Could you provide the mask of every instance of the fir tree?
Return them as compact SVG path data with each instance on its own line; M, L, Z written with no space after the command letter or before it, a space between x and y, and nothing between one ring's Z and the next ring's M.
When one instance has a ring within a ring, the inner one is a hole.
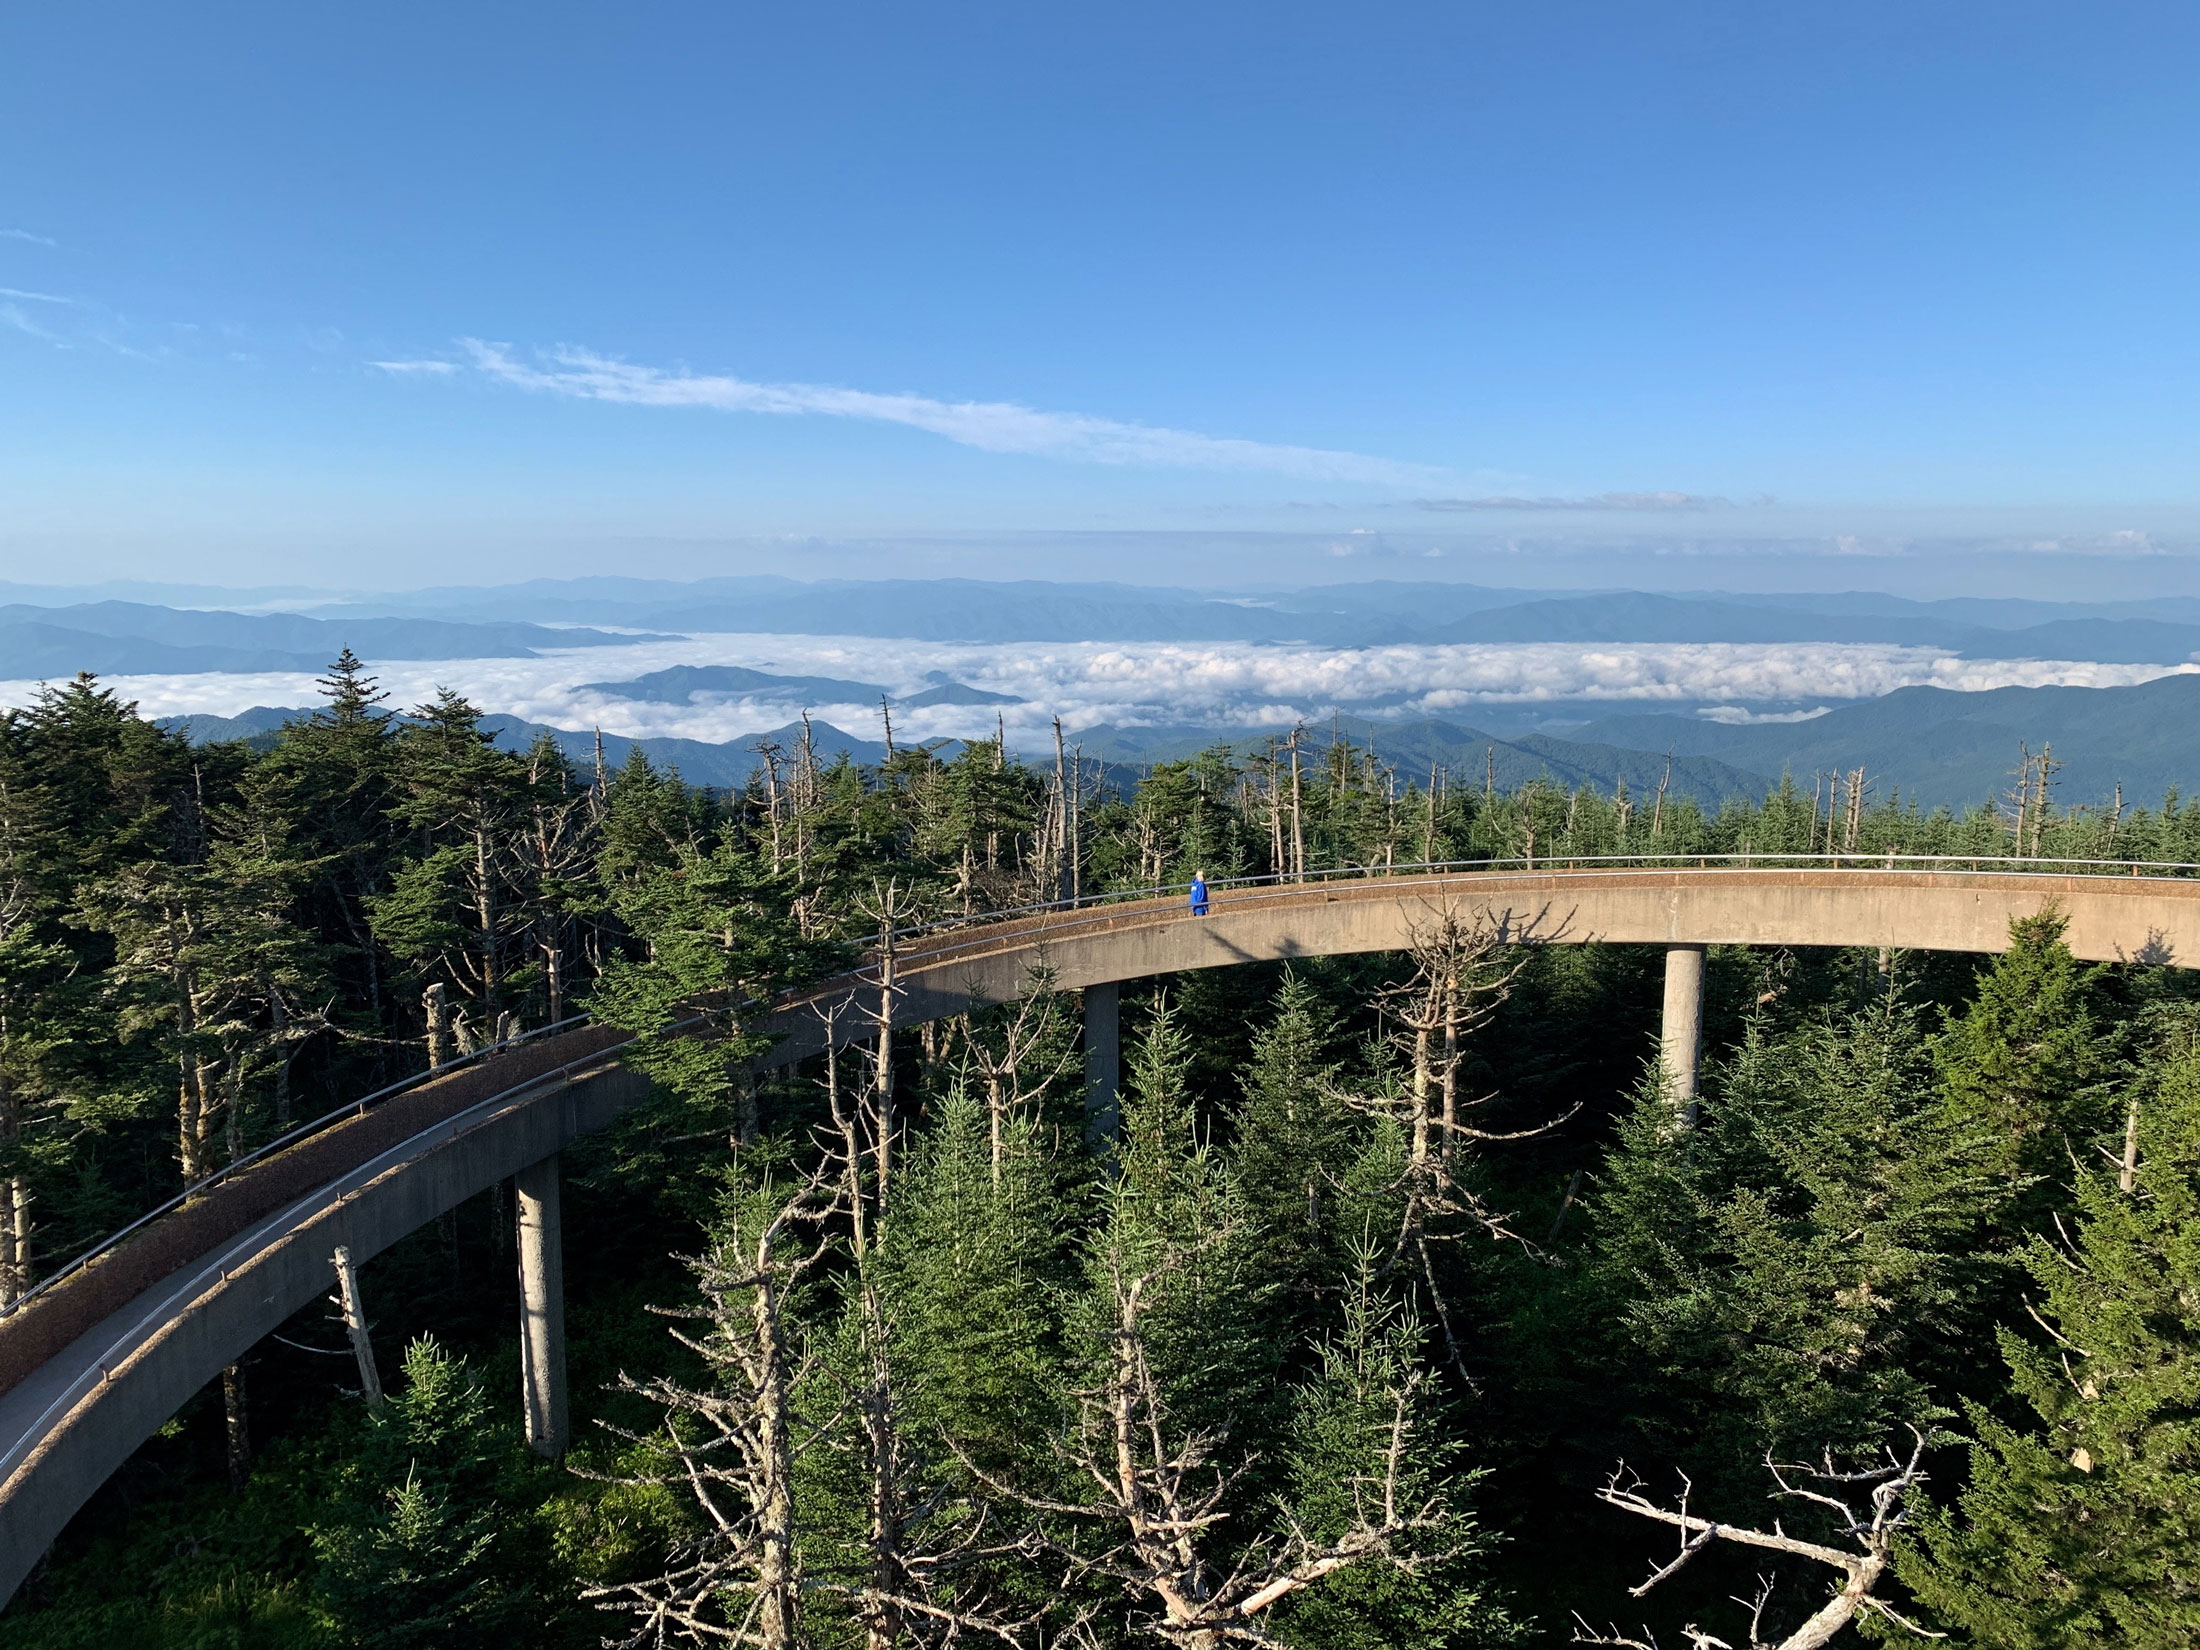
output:
M2113 1122L2102 1084L2111 1071L2111 1051L2094 1011L2097 971L2077 964L2063 938L2065 921L2052 912L2011 924L2011 947L1980 975L1973 1003L1948 1028L1940 1047L1941 1079L1956 1127L1984 1125L1998 1142L1995 1168L2020 1193L2019 1218L2037 1226L2055 1197L2053 1180L2066 1178L2070 1159L2088 1155L2092 1138Z
M1647 1077L1591 1203L1596 1248L1583 1282L1603 1301L1616 1334L1609 1366L1626 1372L1634 1418L1655 1453L1712 1472L1706 1492L1752 1498L1764 1451L1874 1448L1907 1421L1930 1419L1948 1400L1930 1380L1935 1340L1973 1319L1990 1279L1970 1257L1998 1207L1989 1170L1994 1144L1982 1131L1952 1128L1933 1094L1929 1047L1913 1009L1887 1003L1778 1036L1756 1023L1732 1061L1713 1073L1700 1126L1679 1128L1653 1074Z
M1085 1255L1085 1295L1076 1312L1089 1357L1105 1360L1111 1353L1119 1290L1146 1279L1141 1309L1148 1351L1170 1408L1188 1427L1229 1427L1247 1446L1275 1417L1271 1379L1284 1350L1268 1316L1278 1283L1261 1269L1257 1233L1225 1158L1202 1138L1189 1084L1190 1040L1166 998L1161 998L1133 1049L1124 1097L1123 1138L1117 1174L1100 1192L1103 1209Z
M320 1592L340 1642L364 1650L487 1650L513 1642L542 1608L512 1573L520 1557L507 1520L499 1514L500 1464L513 1447L491 1423L488 1398L467 1364L424 1337L406 1349L403 1386L368 1423L362 1446L340 1489L336 1504L311 1533L320 1564Z
M1053 1425L1059 1408L1060 1369L1054 1298L1065 1277L1065 1215L1054 1183L1055 1171L1031 1118L1010 1119L1000 1173L995 1173L986 1111L959 1084L943 1099L932 1131L912 1157L885 1243L881 1284L909 1372L908 1401L915 1421L987 1465L1002 1466Z
M1289 1309L1300 1322L1308 1321L1319 1307L1318 1297L1343 1271L1352 1232L1345 1229L1338 1176L1356 1148L1356 1118L1337 1097L1338 1064L1329 1055L1336 1033L1333 1015L1309 982L1288 974L1276 999L1274 1018L1253 1039L1252 1054L1240 1077L1243 1098L1235 1119L1234 1171L1263 1251L1263 1271L1285 1291Z
M2041 1335L2004 1329L2000 1338L2012 1385L2033 1415L2029 1426L2006 1425L1984 1404L1971 1405L1970 1483L1953 1507L1940 1510L1902 1560L1899 1573L1933 1611L1979 1646L2005 1650L2066 1650L2107 1645L2163 1650L2200 1641L2200 1054L2186 1048L2168 1057L2150 1085L2141 1110L2141 1162L2133 1191L2123 1192L2111 1174L2088 1172L2078 1181L2075 1243L2034 1238L2025 1255Z
M1378 1292L1373 1247L1360 1249L1344 1292L1342 1327L1319 1347L1319 1372L1296 1392L1284 1454L1289 1468L1288 1517L1318 1542L1334 1542L1363 1514L1370 1487L1369 1465L1395 1449L1403 1462L1395 1490L1401 1503L1424 1511L1424 1522L1395 1538L1390 1564L1350 1566L1321 1588L1302 1591L1283 1603L1276 1625L1289 1643L1311 1650L1446 1650L1516 1642L1519 1630L1497 1599L1487 1573L1492 1543L1468 1511L1474 1489L1487 1473L1465 1465L1463 1444L1446 1434L1443 1414L1423 1369L1425 1330L1407 1309Z

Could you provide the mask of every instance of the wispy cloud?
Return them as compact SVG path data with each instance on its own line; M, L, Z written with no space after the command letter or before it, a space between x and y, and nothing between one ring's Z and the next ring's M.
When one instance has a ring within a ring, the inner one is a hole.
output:
M0 302L0 325L5 325L43 342L66 347L67 341L51 330L38 324L16 302Z
M146 362L166 358L173 353L167 341L156 339L150 348L137 347L130 339L145 336L145 330L95 299L0 286L0 326L6 326L57 349L68 351L95 349ZM43 306L34 317L24 304Z
M495 380L527 390L597 401L671 408L701 408L762 414L840 417L915 427L982 451L1053 457L1092 463L1281 473L1322 480L1423 486L1443 475L1441 469L1348 452L1235 439L1072 413L1049 412L1009 402L946 401L910 393L880 393L815 384L755 382L731 376L671 371L612 359L581 348L564 345L523 361L506 345L470 339L460 341L477 369Z
M52 238L40 235L21 229L0 229L0 239L12 239L52 248L58 246L58 242Z
M1664 512L1702 511L1729 507L1732 501L1724 497L1695 495L1676 491L1614 492L1582 497L1489 496L1464 498L1424 498L1413 501L1421 509L1442 512L1555 512L1580 511Z
M458 371L456 364L445 360L427 359L374 361L367 364L381 371L395 375L445 375Z
M1438 559L1445 554L1441 548L1430 546L1399 547L1372 529L1353 529L1326 547L1330 557L1342 558L1401 559Z

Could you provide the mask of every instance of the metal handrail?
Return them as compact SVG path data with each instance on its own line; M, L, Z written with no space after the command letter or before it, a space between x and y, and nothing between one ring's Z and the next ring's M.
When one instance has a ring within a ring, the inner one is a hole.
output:
M373 1106L457 1070L502 1054L517 1044L580 1027L593 1019L585 1012L488 1045L362 1096L295 1128L216 1170L80 1253L11 1302L0 1307L0 1323L146 1225L202 1195L235 1174L342 1121L362 1115Z

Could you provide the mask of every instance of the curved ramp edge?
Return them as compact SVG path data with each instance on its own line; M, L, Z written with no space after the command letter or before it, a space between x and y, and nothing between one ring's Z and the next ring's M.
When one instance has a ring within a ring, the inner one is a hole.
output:
M128 1302L0 1397L0 1598L10 1597L67 1522L137 1447L226 1366L332 1285L332 1250L345 1244L360 1261L379 1252L457 1204L607 1124L650 1092L648 1080L614 1064L602 1069L521 1082L434 1124L246 1228Z

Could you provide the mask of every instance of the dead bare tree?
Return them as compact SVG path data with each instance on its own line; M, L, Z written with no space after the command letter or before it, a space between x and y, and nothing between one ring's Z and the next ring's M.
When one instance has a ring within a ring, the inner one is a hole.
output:
M1908 1519L1907 1494L1926 1477L1921 1465L1927 1438L1912 1426L1913 1448L1906 1460L1888 1449L1885 1464L1842 1471L1829 1448L1818 1466L1777 1463L1768 1452L1764 1462L1777 1485L1772 1498L1800 1500L1829 1510L1837 1522L1836 1534L1854 1545L1844 1548L1788 1535L1776 1519L1770 1533L1709 1520L1688 1511L1690 1481L1683 1474L1678 1507L1666 1508L1641 1493L1641 1481L1621 1465L1597 1494L1600 1499L1625 1511L1676 1527L1681 1537L1679 1552L1629 1593L1638 1599L1666 1580L1717 1539L1811 1560L1833 1567L1843 1578L1830 1599L1790 1634L1774 1642L1762 1637L1762 1619L1774 1585L1764 1577L1754 1598L1734 1600L1750 1611L1748 1650L1819 1650L1861 1612L1873 1613L1927 1639L1945 1636L1916 1625L1872 1593L1889 1564L1896 1535ZM1595 1631L1576 1613L1574 1643L1659 1650L1656 1638L1646 1627L1640 1638L1624 1635L1615 1627ZM1731 1650L1725 1642L1692 1625L1683 1629L1697 1650ZM1867 1504L1860 1509L1852 1498L1860 1493Z
M997 1189L1002 1178L1009 1122L1039 1101L1072 1070L1078 1054L1071 1040L1061 1036L1063 1004L1053 987L1052 972L1043 965L1032 970L1025 993L1010 1012L997 1015L994 1029L973 1024L963 1042L964 1060L983 1085L988 1115L991 1179Z
M657 1576L583 1592L601 1608L635 1617L633 1631L612 1643L637 1650L674 1644L752 1646L759 1650L798 1650L806 1644L801 1563L796 1541L795 1462L817 1439L797 1424L793 1394L817 1361L789 1317L788 1296L825 1257L834 1241L824 1226L840 1202L823 1166L779 1194L768 1183L732 1209L727 1229L710 1252L694 1263L702 1306L650 1309L701 1329L673 1329L674 1337L700 1357L715 1378L708 1387L688 1387L664 1375L638 1380L623 1371L613 1386L663 1408L663 1431L645 1435L603 1421L608 1431L664 1463L660 1470L588 1477L631 1486L684 1487L702 1514L702 1529L671 1552L667 1568Z
M895 1131L892 1044L894 1006L902 992L897 975L897 931L917 909L912 893L896 878L874 882L871 898L858 902L858 910L878 923L878 947L874 960L878 988L873 1019L876 1030L875 1067L871 1090L873 1117L872 1143L876 1172L876 1197L882 1214L889 1200Z
M1172 1426L1149 1352L1146 1319L1167 1273L1192 1257L1180 1247L1133 1276L1119 1252L1111 1258L1111 1312L1105 1373L1097 1387L1080 1395L1079 1426L1057 1446L1072 1477L1093 1490L1088 1500L1068 1501L1027 1494L993 1478L964 1456L966 1470L1005 1498L1096 1539L1040 1532L1033 1545L1062 1564L1067 1582L1096 1577L1113 1582L1150 1612L1135 1625L1185 1650L1219 1650L1228 1643L1274 1645L1263 1614L1282 1600L1353 1564L1378 1561L1409 1571L1447 1556L1408 1552L1403 1538L1442 1523L1441 1502L1406 1505L1399 1492L1412 1442L1413 1408L1424 1377L1416 1366L1391 1391L1392 1416L1382 1448L1355 1485L1354 1513L1344 1532L1320 1541L1287 1514L1280 1538L1260 1537L1236 1547L1227 1565L1215 1556L1234 1492L1254 1463L1248 1458L1225 1465L1226 1434L1218 1429L1184 1431Z
M1528 959L1521 942L1531 937L1534 924L1515 929L1509 916L1494 919L1487 911L1424 904L1424 914L1409 924L1407 949L1416 966L1410 981L1385 993L1385 1010L1397 1023L1393 1044L1411 1064L1406 1084L1381 1083L1360 1091L1335 1091L1345 1105L1395 1122L1405 1142L1405 1158L1393 1190L1401 1199L1399 1222L1383 1267L1386 1273L1408 1262L1417 1265L1455 1363L1464 1371L1464 1361L1436 1275L1429 1245L1477 1227L1494 1237L1519 1239L1495 1210L1459 1178L1465 1143L1527 1139L1558 1127L1580 1110L1579 1105L1530 1129L1496 1133L1465 1122L1463 1114L1493 1101L1493 1094L1461 1102L1458 1080L1467 1038L1494 1017Z
M770 834L772 872L779 875L783 862L781 763L784 757L783 747L768 737L761 737L749 747L760 756L765 784L767 817Z

